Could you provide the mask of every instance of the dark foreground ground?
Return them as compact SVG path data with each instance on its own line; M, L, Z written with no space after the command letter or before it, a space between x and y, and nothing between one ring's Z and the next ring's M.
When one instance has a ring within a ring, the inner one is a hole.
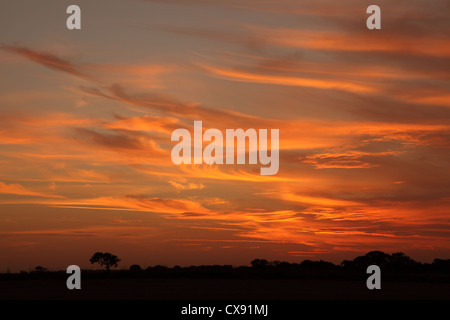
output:
M365 281L326 279L187 279L164 279L144 278L130 279L115 278L111 279L82 279L81 290L68 290L64 279L26 279L4 280L0 281L0 300L35 299L43 300L54 299L96 299L109 300L113 299L154 300L225 300L229 299L256 300L348 300L370 300L374 299L395 300L427 299L450 300L450 282L444 282L382 281L382 290L368 290Z

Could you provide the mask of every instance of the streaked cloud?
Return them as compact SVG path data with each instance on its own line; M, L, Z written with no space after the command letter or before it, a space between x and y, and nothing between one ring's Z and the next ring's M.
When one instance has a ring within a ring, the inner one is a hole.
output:
M38 192L30 190L26 188L19 184L8 184L1 182L0 183L0 193L3 194L15 195L26 196L32 196L48 198L62 198L62 196L55 195Z

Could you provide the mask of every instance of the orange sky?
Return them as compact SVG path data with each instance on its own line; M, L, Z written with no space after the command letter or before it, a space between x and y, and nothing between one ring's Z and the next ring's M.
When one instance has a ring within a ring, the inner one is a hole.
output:
M422 262L450 256L450 38L449 1L376 1L382 11L382 30L367 30L365 9L374 1L252 1L195 1L76 1L82 11L82 30L68 31L65 26L67 1L45 1L46 5L32 1L4 4L0 14L0 272L26 270L41 264L50 269L64 268L71 264L90 267L88 260L95 251L109 251L121 257L123 268L135 263L142 265L245 264L256 258L292 261L323 259L337 263L372 250L403 252ZM280 129L280 169L276 176L260 176L260 165L174 165L171 160L171 132L178 128L193 129L194 120L202 120L204 128Z

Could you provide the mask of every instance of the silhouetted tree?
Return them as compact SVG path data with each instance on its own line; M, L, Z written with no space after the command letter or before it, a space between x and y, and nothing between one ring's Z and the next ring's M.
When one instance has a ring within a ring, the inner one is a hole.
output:
M389 263L390 259L390 255L380 251L371 251L363 256L359 256L351 261L345 260L340 264L345 268L359 270L364 270L364 272L369 265L376 265L383 269Z
M103 253L104 252L97 252L91 257L90 262L92 264L97 263L101 266L105 266L108 272L110 269L110 267L118 267L118 262L122 261L117 256L107 252Z
M41 266L36 266L35 269L36 272L46 272L47 270L47 269Z
M142 270L143 269L139 266L141 265L135 264L134 264L130 266L129 270L133 272L138 272Z
M432 265L432 270L439 272L450 273L450 259L434 259Z
M274 260L276 261L272 261L268 264L271 266L275 268L278 268L282 262L278 260Z
M268 266L269 264L269 262L267 260L263 259L254 259L251 263L252 267L257 268L263 268Z
M390 256L389 263L389 269L396 271L414 271L419 269L420 265L420 264L404 254L405 253L399 252L398 253L394 253Z
M390 258L389 254L387 254L381 251L370 251L370 252L360 259L360 260L365 262L366 263L377 265L381 267L387 265L391 259ZM354 261L356 261L356 260L361 257L357 257Z
M372 251L362 256L357 256L353 261L345 260L340 264L346 269L349 270L358 270L358 272L362 272L370 265L377 265L383 270L396 273L413 272L419 272L423 269L423 265L407 256L401 252L394 253L390 255L380 251Z
M306 269L321 270L319 271L327 270L331 270L335 268L336 267L333 263L321 260L319 261L304 260L300 265L301 268Z

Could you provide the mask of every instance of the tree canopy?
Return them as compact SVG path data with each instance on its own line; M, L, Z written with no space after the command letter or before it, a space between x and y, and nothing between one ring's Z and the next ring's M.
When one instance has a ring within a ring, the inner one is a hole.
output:
M117 256L112 254L108 252L102 253L104 252L96 252L90 259L90 263L92 264L97 263L101 266L105 266L107 270L108 271L109 271L111 267L117 267L119 262L122 260L117 257Z

